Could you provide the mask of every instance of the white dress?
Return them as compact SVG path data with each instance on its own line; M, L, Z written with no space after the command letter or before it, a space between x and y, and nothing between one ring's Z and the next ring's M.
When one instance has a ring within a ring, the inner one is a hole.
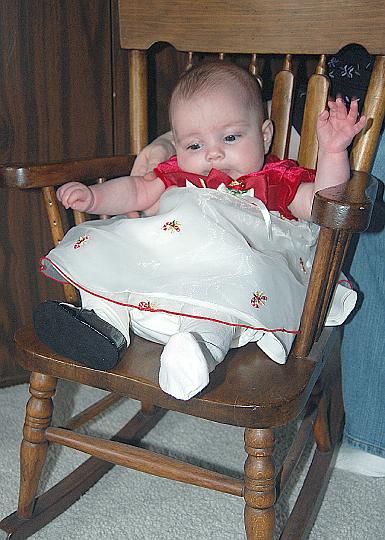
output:
M130 311L130 324L135 333L152 340L162 342L162 336L170 336L177 332L180 318L190 315L236 326L238 331L231 346L236 347L254 340L275 362L284 363L298 329L312 263L318 231L318 226L308 222L283 219L276 212L268 212L259 200L249 196L243 197L235 196L226 190L201 189L188 187L167 190L161 198L157 216L135 219L119 216L106 220L88 221L71 229L58 246L42 259L42 270L44 274L56 280L69 282L104 301L125 305ZM333 304L326 324L341 324L356 304L356 292L340 284L336 288Z

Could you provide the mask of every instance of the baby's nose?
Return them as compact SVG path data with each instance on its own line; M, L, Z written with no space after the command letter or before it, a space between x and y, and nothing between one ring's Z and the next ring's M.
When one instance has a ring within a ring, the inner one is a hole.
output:
M208 148L207 155L207 159L210 161L216 161L224 158L224 153L222 149L218 146L216 146L209 149Z

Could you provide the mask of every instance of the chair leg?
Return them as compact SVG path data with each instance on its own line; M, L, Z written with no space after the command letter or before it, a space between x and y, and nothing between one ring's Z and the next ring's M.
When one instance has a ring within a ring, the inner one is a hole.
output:
M275 482L275 470L272 456L274 445L274 434L272 429L245 429L245 449L248 455L246 460L244 469L245 475L244 497L245 501L245 509L244 514L246 535L248 540L272 540L275 526L275 515L274 504L276 499Z
M30 386L29 390L32 396L28 401L23 432L23 438L20 451L20 484L18 508L17 514L21 518L27 519L32 516L35 499L43 466L45 461L48 445L45 435L46 428L50 425L53 411L52 397L55 392L57 381L54 377L37 373L31 373Z
M145 401L141 401L141 410L143 414L147 416L151 416L155 415L158 409L157 408L153 403Z
M317 446L318 450L321 452L329 452L332 446L331 442L328 415L328 402L326 398L325 394L323 394L320 399L318 406L317 416L313 428L314 436Z

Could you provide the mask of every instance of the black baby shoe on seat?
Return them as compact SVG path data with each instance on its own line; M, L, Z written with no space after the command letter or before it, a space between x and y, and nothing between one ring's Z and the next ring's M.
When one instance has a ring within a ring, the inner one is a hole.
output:
M33 319L35 331L40 340L59 354L76 361L88 367L100 370L109 370L116 366L127 346L127 340L120 331L96 315L94 311L79 308L54 301L44 301L34 310Z

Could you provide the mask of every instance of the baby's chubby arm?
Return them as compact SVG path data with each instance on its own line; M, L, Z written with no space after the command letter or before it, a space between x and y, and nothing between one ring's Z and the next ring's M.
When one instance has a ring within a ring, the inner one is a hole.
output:
M127 176L110 180L102 184L94 185L89 187L79 182L70 182L60 187L57 192L57 198L63 204L65 208L71 208L75 210L96 214L119 215L134 211L146 210L158 202L160 197L165 190L164 183L158 178L151 182L145 181L143 177L139 176Z
M329 110L325 109L319 116L317 122L317 134L319 146L315 183L304 183L299 186L297 193L289 207L295 218L310 219L314 195L318 190L348 182L350 175L350 168L347 150L355 135L361 131L366 123L366 118L362 115L358 120L358 101L353 99L348 112L342 99L337 97L336 101L328 101Z

